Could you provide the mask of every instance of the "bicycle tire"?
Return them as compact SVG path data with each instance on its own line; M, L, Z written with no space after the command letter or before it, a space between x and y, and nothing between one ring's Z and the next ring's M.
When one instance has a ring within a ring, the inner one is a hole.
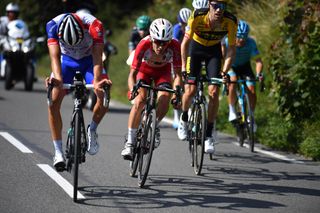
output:
M254 130L254 119L253 112L251 111L249 98L247 94L246 97L246 105L247 111L246 116L246 121L245 119L247 131L249 144L249 148L251 152L254 152L255 141ZM249 119L250 122L248 122L248 117Z
M69 172L71 172L72 169L74 148L74 131L73 124L72 122L70 129L69 127L68 133L66 145L66 149L65 151L67 160L66 165L66 170Z
M246 117L244 112L239 113L241 114L240 118L238 118L238 122L236 128L238 138L239 146L242 147L243 147L244 142L246 137L245 128L245 121Z
M195 105L192 105L191 110L190 109L191 114L189 116L188 123L187 134L187 138L189 146L188 145L189 151L189 152L191 159L191 166L194 167L194 161L193 148L194 150L193 141L194 136L195 138L194 130L196 129L193 129L194 125Z
M146 181L151 163L154 148L155 138L155 130L156 116L156 112L153 108L147 116L147 119L146 119L143 131L143 136L141 141L139 153L140 153L138 167L138 184L141 189L144 185Z
M193 148L194 160L194 171L196 175L200 175L202 170L204 153L204 145L206 133L206 113L205 106L204 104L200 104L196 109L195 124L196 122L196 136L193 141L193 145L194 149Z
M81 136L82 136L81 132L82 126L81 117L79 112L76 112L74 118L74 143L74 152L73 159L74 157L73 164L74 164L73 169L73 198L74 202L77 202L78 180L79 161L80 160L81 152L80 154L81 144Z
M133 155L133 159L134 160L130 161L130 171L129 175L132 177L136 176L136 173L138 164L140 157L140 142L142 134L142 129L143 131L142 125L140 125L137 131L136 142L135 147L134 145Z

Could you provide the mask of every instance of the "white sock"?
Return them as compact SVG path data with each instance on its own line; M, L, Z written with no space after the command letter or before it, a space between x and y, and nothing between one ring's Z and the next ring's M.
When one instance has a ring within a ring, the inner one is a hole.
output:
M135 144L136 139L136 135L137 129L129 128L128 129L128 138L127 143L131 144Z
M53 140L54 147L55 149L55 153L63 154L62 147L62 140Z
M236 110L234 105L229 104L229 112L231 112L235 114L236 114Z

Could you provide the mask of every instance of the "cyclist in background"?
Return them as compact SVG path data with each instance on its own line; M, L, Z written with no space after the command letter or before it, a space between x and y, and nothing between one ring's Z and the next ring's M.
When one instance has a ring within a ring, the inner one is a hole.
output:
M238 25L236 43L236 56L234 61L232 65L232 69L228 72L231 81L236 81L238 76L244 79L248 78L254 80L258 78L260 82L263 81L263 72L262 74L263 67L263 63L258 49L256 43L254 39L248 36L250 28L247 22L240 20ZM235 108L236 96L236 84L230 84L229 87L228 104L229 102L229 121L232 122L236 121L237 117L237 112ZM247 82L250 106L253 113L256 105L257 99L255 89L255 82L253 81L251 82ZM228 38L225 38L222 48L223 48L223 52L228 52L229 48L229 43ZM256 67L255 69L256 75L254 75L251 65L250 60L254 59L256 63ZM256 125L253 129L256 130Z
M173 38L180 42L181 43L184 36L185 30L188 20L191 15L192 11L190 9L186 8L183 8L179 10L177 17L178 23L175 24L173 28ZM181 112L180 110L174 109L174 115L173 128L178 129L179 119ZM172 75L174 75L174 72L172 72Z
M209 8L208 0L193 0L192 5L194 9L194 10L204 8Z
M192 11L190 9L186 8L183 8L179 10L177 17L178 23L175 24L173 28L173 38L177 40L181 43L184 36L185 30L185 28L187 24L188 20L191 15Z
M147 84L151 84L151 77L157 87L172 88L171 63L173 63L173 68L175 73L174 86L178 85L182 85L181 72L181 66L180 43L174 39L172 39L173 34L172 32L173 28L171 23L167 20L162 18L158 18L151 23L150 30L150 35L145 37L138 45L135 51L133 61L128 79L128 99L131 100L133 94L131 93L137 80L141 80ZM140 87L138 96L135 99L134 104L131 109L128 121L128 138L124 148L120 154L127 160L132 160L133 150L134 145L136 142L136 132L139 125L141 115L147 96L147 90ZM160 143L160 131L158 125L169 109L169 104L171 95L167 92L159 91L158 96L156 114L157 115L155 147L158 147ZM176 98L173 94L172 100Z
M221 78L222 76L227 79L227 72L231 67L232 61L235 55L235 45L237 26L237 18L226 10L228 0L209 0L209 9L203 9L195 10L189 19L186 33L182 42L181 48L182 66L182 70L190 69L185 88L185 92L182 98L182 113L177 133L180 140L186 140L187 134L188 110L192 102L192 99L196 92L196 82L202 68L202 61L205 61L206 71L207 77L212 78ZM216 140L215 124L218 112L219 102L219 86L214 84L209 84L208 89L209 98L208 109L208 113L205 146L205 153L214 153L214 143ZM225 35L228 35L229 41L229 49L222 68L221 62L223 58L221 51L221 41ZM187 67L187 59L190 66Z
M57 168L65 168L65 160L62 148L62 120L60 110L62 101L65 95L65 92L62 87L63 83L72 83L76 71L81 71L85 79L86 83L93 83L95 92L98 99L93 111L93 115L92 120L87 129L88 139L88 153L94 156L98 151L99 145L97 140L98 136L96 132L97 127L107 111L107 108L103 107L103 84L107 84L111 85L110 79L103 79L102 73L102 59L104 30L101 22L93 16L87 13L81 13L77 14L69 13L59 15L48 22L46 26L48 41L48 46L52 72L51 77L47 79L46 83L52 83L54 86L52 93L52 104L48 109L48 118L55 150L53 165Z
M149 28L151 23L151 19L149 16L143 15L139 17L138 17L136 21L136 26L134 26L131 33L130 38L128 45L128 47L129 55L130 55L132 51L136 49L136 47L142 38L143 38L148 35L149 35Z

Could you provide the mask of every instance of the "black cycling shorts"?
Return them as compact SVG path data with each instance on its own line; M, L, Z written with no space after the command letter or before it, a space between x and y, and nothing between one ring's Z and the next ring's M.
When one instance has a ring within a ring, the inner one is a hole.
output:
M245 65L237 66L232 66L233 71L235 72L237 76L238 76L242 79L250 78L251 79L255 79L255 77L251 66L250 61L244 64Z
M206 63L205 64L206 74L208 78L221 78L221 68L222 60L221 43L215 44L217 45L206 47L208 46L204 46L193 40L190 41L189 49L189 53L187 67L188 79L186 83L190 84L194 84L197 82L193 80L196 79L200 76L202 67L202 62Z

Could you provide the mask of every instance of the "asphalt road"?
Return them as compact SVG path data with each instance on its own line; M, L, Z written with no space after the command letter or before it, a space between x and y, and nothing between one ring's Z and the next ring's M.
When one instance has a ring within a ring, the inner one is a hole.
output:
M248 149L237 146L235 138L230 136L218 134L220 143L216 146L217 150L213 161L206 155L204 161L203 174L199 176L195 175L191 166L186 143L178 140L176 133L168 123L163 122L161 126L161 145L155 152L146 186L142 189L138 187L136 178L129 177L129 162L123 160L120 154L127 129L129 107L113 102L110 107L110 111L98 128L100 147L99 153L94 156L87 155L87 162L80 166L79 183L80 188L79 192L83 197L79 203L74 203L68 193L68 187L72 182L72 176L69 172L57 173L53 170L52 163L53 147L47 120L46 93L42 82L36 83L34 92L24 92L22 83L17 84L13 90L5 92L3 82L0 82L0 213L37 212L71 212L119 212L123 213L136 212L181 212L185 213L206 212L279 212L302 213L319 212L320 206L320 170L319 163L310 161L295 155L269 152L262 147L255 153L250 153ZM64 140L72 110L72 98L67 96L63 103L62 112L64 124ZM90 121L91 111L85 110L86 124Z

